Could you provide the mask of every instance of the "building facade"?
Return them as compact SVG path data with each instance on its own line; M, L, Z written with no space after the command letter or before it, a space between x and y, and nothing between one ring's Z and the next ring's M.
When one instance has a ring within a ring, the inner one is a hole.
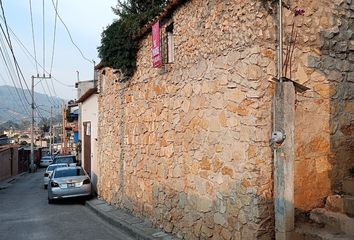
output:
M192 239L272 239L274 235L273 184L273 161L272 150L269 145L273 120L272 101L274 94L274 79L277 75L277 25L276 8L267 1L252 1L236 0L226 1L193 0L181 2L174 10L159 18L161 35L163 66L153 69L151 55L152 37L150 31L142 35L137 60L137 68L132 78L124 83L118 70L101 68L98 78L98 134L97 153L99 174L98 195L110 203L151 220L155 225L181 238ZM288 77L311 90L296 95L295 118L295 208L301 212L322 206L327 196L341 189L341 182L354 162L354 72L354 48L352 26L353 5L348 1L326 0L322 1L299 1L290 4L290 10L284 9L284 43L289 42L293 24L298 33L294 51L285 44L284 50L294 55L288 66ZM294 6L302 7L306 15L294 17Z
M96 148L98 138L97 134L98 116L97 88L89 88L77 101L80 108L80 125L79 130L81 138L81 154L80 158L82 163L83 168L90 174L94 191L98 190L97 189L97 178L98 174L97 155L97 146Z

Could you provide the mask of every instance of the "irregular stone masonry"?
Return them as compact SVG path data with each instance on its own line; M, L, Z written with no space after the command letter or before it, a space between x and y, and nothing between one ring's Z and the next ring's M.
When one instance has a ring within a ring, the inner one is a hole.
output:
M211 1L192 0L178 8L168 22L162 22L161 31L173 20L174 25L175 58L173 64L166 65L161 69L152 69L151 54L151 35L147 35L142 41L138 55L136 74L127 82L122 82L120 74L109 68L102 69L99 76L99 127L98 153L100 173L98 185L98 194L110 203L150 219L155 225L184 239L273 239L272 152L269 143L272 126L272 102L274 86L270 79L276 75L275 39L276 19L263 5L262 1L229 0L225 1ZM293 79L311 88L307 93L298 94L296 110L296 145L295 196L297 209L307 210L320 205L333 186L344 177L347 167L353 163L353 123L354 119L353 90L353 73L352 18L353 8L350 1L327 0L323 1L297 1L296 5L305 7L306 16L297 23L300 30L292 71ZM285 33L290 31L292 20L290 11L285 11Z

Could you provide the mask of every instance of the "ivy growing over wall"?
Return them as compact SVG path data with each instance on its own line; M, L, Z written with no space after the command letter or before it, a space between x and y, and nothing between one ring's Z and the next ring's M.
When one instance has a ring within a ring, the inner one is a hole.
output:
M124 75L129 76L133 74L136 67L136 57L138 49L138 40L133 38L133 35L138 32L141 28L155 17L166 6L167 0L118 0L117 6L111 10L118 16L118 19L116 20L103 31L101 37L101 46L98 47L99 57L101 58L103 65L121 70Z

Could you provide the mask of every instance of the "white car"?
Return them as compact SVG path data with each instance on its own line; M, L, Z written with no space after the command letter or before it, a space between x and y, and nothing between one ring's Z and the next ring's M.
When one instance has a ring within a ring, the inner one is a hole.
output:
M52 175L48 184L48 203L51 204L54 200L58 199L80 197L88 197L92 196L91 185L90 177L88 175L82 167L62 167L60 168L56 168Z
M54 170L59 167L66 167L69 165L65 163L61 163L59 164L52 164L48 166L44 174L43 183L44 183L44 187L46 190L51 176Z
M45 156L41 158L40 161L40 166L42 167L46 167L53 163L53 158L50 156Z

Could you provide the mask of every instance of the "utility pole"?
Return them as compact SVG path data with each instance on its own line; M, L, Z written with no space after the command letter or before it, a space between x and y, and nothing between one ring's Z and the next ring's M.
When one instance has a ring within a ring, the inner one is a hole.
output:
M36 167L34 163L34 112L35 108L34 93L34 89L35 85L34 83L34 79L50 79L51 77L51 75L48 76L50 77L46 77L44 73L42 77L40 77L37 73L37 76L33 76L32 74L31 80L32 78L31 85L31 144L30 163L30 172L32 172L32 173L36 171Z
M274 103L273 135L278 136L282 135L282 139L274 145L274 200L275 222L275 240L289 240L293 239L294 229L294 167L295 153L294 149L295 113L295 87L292 81L284 81L286 80L283 76L283 5L282 0L279 0L279 16L278 29L279 33L278 72L279 81L276 83Z
M63 139L62 154L67 154L68 141L67 138L66 123L67 125L66 116L66 111L67 109L65 104L63 107L63 130L62 128L63 133L63 135L62 133Z
M49 145L50 157L52 154L52 137L53 133L52 118L52 108L53 108L51 105L50 116L50 141Z
M31 93L31 140L30 157L30 172L34 172L35 171L34 160L34 76L32 76Z

